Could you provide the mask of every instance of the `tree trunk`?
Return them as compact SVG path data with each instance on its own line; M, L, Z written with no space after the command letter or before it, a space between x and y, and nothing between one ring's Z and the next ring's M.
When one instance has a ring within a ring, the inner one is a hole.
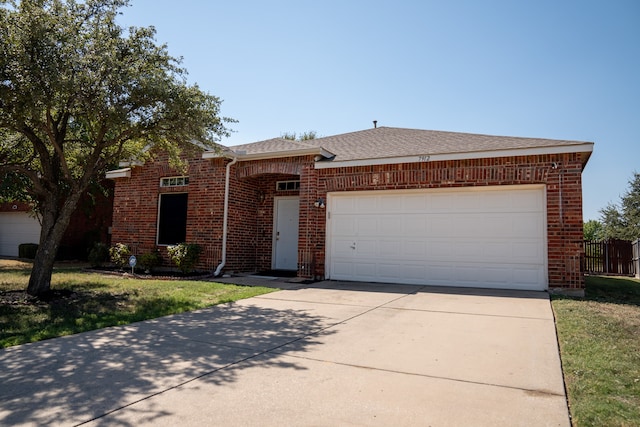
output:
M28 294L34 296L42 296L51 290L51 280L54 264L58 249L71 218L71 216L76 207L82 193L78 191L70 194L63 205L59 206L56 198L52 198L45 203L42 210L42 227L38 249L36 253L27 289Z
M41 242L36 253L27 289L27 293L34 296L41 296L49 291L51 287L51 280L54 263L61 237L56 243L50 238Z

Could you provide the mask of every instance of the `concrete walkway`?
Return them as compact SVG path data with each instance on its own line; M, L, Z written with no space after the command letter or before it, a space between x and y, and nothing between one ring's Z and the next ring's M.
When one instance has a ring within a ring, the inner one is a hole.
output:
M194 312L0 350L0 425L183 426L287 425L310 426L362 425L381 426L570 426L552 312L546 293L321 282Z

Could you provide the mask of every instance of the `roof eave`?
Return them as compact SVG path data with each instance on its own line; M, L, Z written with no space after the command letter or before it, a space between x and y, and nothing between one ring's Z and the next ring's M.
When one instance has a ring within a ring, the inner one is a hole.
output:
M586 153L583 157L583 169L588 160L593 149L594 144L590 142L571 145L562 145L547 147L535 147L469 152L424 154L405 156L362 159L346 160L340 161L339 159L329 161L317 162L315 167L318 169L323 169L343 167L365 166L389 164L413 163L438 161L459 160L468 160L472 159L534 155L573 153Z
M331 158L335 156L334 154L320 147L310 147L301 149L259 153L248 154L240 152L235 152L231 150L223 152L209 151L204 152L202 156L203 159L210 159L228 157L233 157L238 159L238 161L245 161L280 158L294 157L312 155L320 156L323 158Z
M130 178L131 176L131 168L125 168L121 169L113 170L106 172L105 177L107 179Z

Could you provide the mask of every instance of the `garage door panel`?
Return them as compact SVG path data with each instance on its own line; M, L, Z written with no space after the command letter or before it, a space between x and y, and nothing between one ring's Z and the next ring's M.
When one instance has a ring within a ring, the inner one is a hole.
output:
M513 251L512 258L515 262L524 263L528 263L543 264L545 255L542 246L543 242L536 240L527 241L523 240L524 241L513 242L512 245Z
M380 242L375 239L366 239L360 238L354 246L356 247L355 251L352 255L361 258L371 257L375 257L380 255L379 250Z
M455 247L456 245L453 239L429 239L426 243L427 256L426 260L438 260L447 261L451 259L455 254Z
M456 282L467 286L476 284L479 277L484 277L483 281L488 283L495 282L497 274L495 270L488 268L484 268L479 265L459 265L454 268Z
M377 211L379 213L392 213L407 212L404 208L404 201L402 196L398 195L394 196L382 198L378 198Z
M547 289L546 261L546 235L544 187L520 186L506 189L495 187L443 190L397 191L381 191L357 193L330 194L328 230L328 274L331 279L377 281L401 283L529 289Z
M398 217L394 220L399 223L402 228L402 232L403 236L411 237L417 235L425 235L429 229L429 225L427 219L421 214L412 213L410 214L406 214L402 216L402 220L398 222Z
M336 277L355 277L354 269L354 265L352 260L347 259L343 259L332 263L332 268Z
M378 202L379 198L376 196L364 196L355 198L355 203L353 203L353 207L356 213L360 214L364 212L375 212L379 210Z
M511 257L511 246L510 242L505 242L497 240L493 241L472 241L470 242L466 241L459 243L456 247L457 249L456 254L460 263L475 262L492 262L490 263L500 262Z
M523 211L538 212L544 204L543 192L532 192L534 191L526 193L521 192L519 193L512 193L511 196L512 206L514 210L519 211Z
M402 275L400 271L402 267L400 264L382 263L378 265L377 276L386 281L392 281L396 278Z
M394 215L396 216L388 215L379 216L378 233L379 235L384 237L389 236L387 237L397 236L402 234L403 225L401 221L398 221L400 215Z
M354 270L355 274L361 277L365 278L365 280L374 280L377 276L377 266L375 262L370 262L354 261Z
M507 194L496 192L491 192L493 193L483 194L482 206L481 210L485 212L507 212L511 210L512 205L511 198ZM481 204L479 202L477 206Z
M451 283L451 278L455 275L454 266L450 264L445 264L434 262L429 264L429 268L427 270L427 275L424 279L426 284L438 284Z
M427 243L423 240L413 240L415 241L408 240L404 240L401 251L401 255L403 258L416 259L423 259L427 254Z
M428 224L428 236L435 237L450 237L451 234L450 231L452 228L454 223L451 215L439 214L433 214L425 213L425 219Z
M380 256L392 258L402 258L402 253L403 253L402 249L403 245L402 246L402 241L398 240L386 240L379 243L378 252Z
M356 199L352 198L336 198L332 203L335 210L345 214L354 213L358 212L356 205Z
M513 273L511 268L505 268L485 267L482 272L483 274L479 277L484 277L483 281L490 285L494 285L494 286L499 284L506 285L513 281ZM477 274L473 276L473 280L477 281L479 275Z
M356 216L336 215L332 222L332 225L336 236L351 236L356 234Z
M446 212L450 212L455 204L456 203L455 196L451 194L441 193L434 193L427 196L427 212L437 213Z
M403 266L404 270L404 274L408 280L414 281L414 283L423 283L426 276L427 278L427 267L423 264L411 264Z
M356 224L355 229L355 235L360 236L365 236L376 235L378 231L379 227L379 219L372 216L361 216L354 219Z
M339 261L339 258L346 257L352 257L354 254L354 249L353 247L354 243L354 239L337 239L332 242L331 247L331 251L336 257L336 261Z
M543 228L543 224L539 219L541 213L525 213L523 214L514 214L511 224L511 231L513 236L526 238L535 237L540 238L544 231Z
M417 213L422 214L427 208L427 198L422 194L417 194L415 195L410 195L404 196L403 201L403 211L407 213Z

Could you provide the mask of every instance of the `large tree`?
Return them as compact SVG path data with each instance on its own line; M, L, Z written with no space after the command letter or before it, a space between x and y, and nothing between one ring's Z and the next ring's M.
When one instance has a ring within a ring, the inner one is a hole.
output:
M217 141L229 132L225 124L233 121L219 115L221 100L188 83L179 59L171 56L166 46L156 44L154 27L123 29L116 21L120 9L128 4L128 0L0 0L0 177L11 184L2 187L15 190L19 186L25 199L30 197L41 220L42 231L27 290L30 295L41 295L49 290L55 256L62 237L77 203L89 185L122 159L145 160L161 149L177 162L184 150L193 147L194 141L214 149Z
M633 177L629 182L629 188L625 194L621 197L620 206L610 203L600 211L604 238L612 238L628 240L634 240L640 238L640 173L635 172Z
M603 232L603 226L599 221L595 220L590 220L583 223L583 236L584 240L593 241L597 241L602 240Z

